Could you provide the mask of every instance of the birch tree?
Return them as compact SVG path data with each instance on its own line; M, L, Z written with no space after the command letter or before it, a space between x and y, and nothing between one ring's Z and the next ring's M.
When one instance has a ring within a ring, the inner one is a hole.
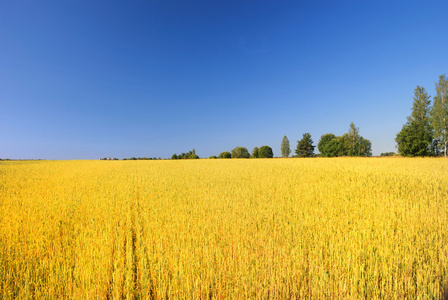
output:
M281 153L282 157L289 157L289 156L291 152L290 148L290 144L289 140L285 134L281 143Z
M434 131L434 137L437 141L437 144L442 146L443 152L446 159L447 155L448 129L448 80L445 74L439 76L439 81L435 83L436 94L431 111L431 124Z

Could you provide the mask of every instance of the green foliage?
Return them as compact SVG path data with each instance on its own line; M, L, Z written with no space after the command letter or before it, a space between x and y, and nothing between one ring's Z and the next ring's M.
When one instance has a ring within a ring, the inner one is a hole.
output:
M360 138L359 133L359 128L355 126L353 122L351 122L347 138L348 142L348 153L347 151L348 156L359 156L359 142Z
M407 156L411 157L418 156L429 156L433 154L431 150L432 142L432 134L425 124L421 124L414 122L408 122L404 124L402 129L397 135L395 139L398 147L398 153L403 156Z
M439 82L435 82L436 93L433 104L432 108L430 111L431 123L434 133L433 152L437 155L440 149L447 158L448 131L448 79L445 74L439 76Z
M231 153L229 151L225 151L225 152L220 153L218 157L219 158L223 159L227 159L231 158Z
M318 144L318 149L321 153L321 157L328 157L351 156L372 156L372 145L370 140L366 139L359 135L359 129L352 122L349 128L349 132L344 134L343 136L336 136L331 133L323 134Z
M344 135L335 137L333 140L329 141L325 147L325 156L328 157L333 157L346 156L348 152L348 141L347 134Z
M327 134L322 135L318 144L318 149L321 154L322 157L328 157L330 156L327 149L327 145L334 139L337 137L335 135L331 133L327 133Z
M259 151L258 147L254 147L252 153L251 157L254 158L258 158L259 156Z
M123 160L161 160L160 156L159 158L155 157L151 158L152 157L133 157L129 158L123 158ZM176 158L172 158L176 155L174 154L171 159L175 159ZM114 158L113 160L119 160L118 158ZM110 158L107 158L107 160L110 160Z
M174 155L170 158L172 159L199 159L199 156L195 153L195 149L192 150L187 153L183 153L179 155L173 154Z
M360 137L357 146L357 156L363 156L367 157L372 156L372 145L371 141L362 137Z
M258 157L261 158L272 158L273 156L273 151L271 147L267 146L263 146L259 148L258 153Z
M290 148L290 144L289 140L286 135L285 135L282 140L281 145L281 153L282 157L289 157L289 156L291 152Z
M305 133L300 141L298 141L297 147L295 152L297 157L312 157L314 154L314 150L315 146L313 145L313 141L310 134L309 133Z
M381 153L380 156L392 156L397 155L393 152L384 152L386 153Z
M429 122L429 113L430 97L423 87L418 86L414 91L414 101L411 116L407 117L407 123L403 125L402 130L397 135L395 139L398 149L398 153L403 156L429 156L434 154L432 150L433 138L432 129Z
M249 158L250 156L249 152L248 152L247 148L243 147L237 147L232 150L231 155L232 158Z

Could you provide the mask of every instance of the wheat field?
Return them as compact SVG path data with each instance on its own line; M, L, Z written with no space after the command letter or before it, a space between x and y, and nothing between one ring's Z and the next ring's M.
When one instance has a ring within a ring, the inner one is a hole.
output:
M0 162L0 299L279 299L440 298L448 285L448 159L364 158L311 159L251 159L163 161L42 161Z

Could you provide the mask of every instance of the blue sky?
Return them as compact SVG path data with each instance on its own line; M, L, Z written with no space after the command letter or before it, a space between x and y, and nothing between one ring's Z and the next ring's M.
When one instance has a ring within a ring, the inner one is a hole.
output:
M448 73L448 1L362 1L271 1L219 0L195 1L25 1L0 0L0 158L95 159L102 157L169 157L174 153L188 152L194 147L199 157L209 157L242 145L251 151L254 146L270 145L276 156L280 156L280 144L284 134L289 137L292 153L303 133L310 132L316 145L321 135L331 132L337 135L347 132L351 121L359 128L362 136L372 141L374 155L389 151L396 151L394 137L411 113L413 91L417 85L423 86L434 96L434 83L442 73Z

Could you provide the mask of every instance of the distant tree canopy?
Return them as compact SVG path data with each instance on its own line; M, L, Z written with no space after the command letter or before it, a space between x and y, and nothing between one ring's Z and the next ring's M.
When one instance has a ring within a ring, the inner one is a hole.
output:
M258 150L258 158L272 158L273 156L273 151L271 147L265 145L265 146L260 147Z
M251 158L258 158L259 156L259 151L258 147L254 147L251 155Z
M349 132L341 136L336 136L331 133L323 134L318 144L318 149L322 157L354 156L371 156L372 154L371 146L372 146L371 142L359 135L359 128L356 127L352 121L349 128Z
M393 152L384 152L386 153L381 153L380 156L392 156L397 155Z
M171 158L172 159L174 160L179 159L199 159L199 156L195 153L195 149L192 150L187 153L182 153L178 155L177 154L173 154Z
M296 157L313 157L314 155L314 150L315 146L313 145L313 141L310 133L305 133L300 141L298 141L297 147L295 153L296 153Z
M281 145L281 153L282 157L289 157L289 156L291 152L290 148L290 144L289 140L286 135L285 135L282 140Z
M217 159L217 156L213 155L214 156L210 156L209 159Z
M129 158L123 158L123 160L161 160L160 156L159 158L155 157L151 158L152 157L133 157ZM113 160L120 160L117 158L113 158ZM106 158L106 160L110 160L110 158Z
M249 152L248 152L247 148L243 147L237 147L232 150L231 155L232 158L249 158L250 156Z
M220 153L218 157L218 158L225 159L231 158L231 153L229 151L225 151L225 152Z

